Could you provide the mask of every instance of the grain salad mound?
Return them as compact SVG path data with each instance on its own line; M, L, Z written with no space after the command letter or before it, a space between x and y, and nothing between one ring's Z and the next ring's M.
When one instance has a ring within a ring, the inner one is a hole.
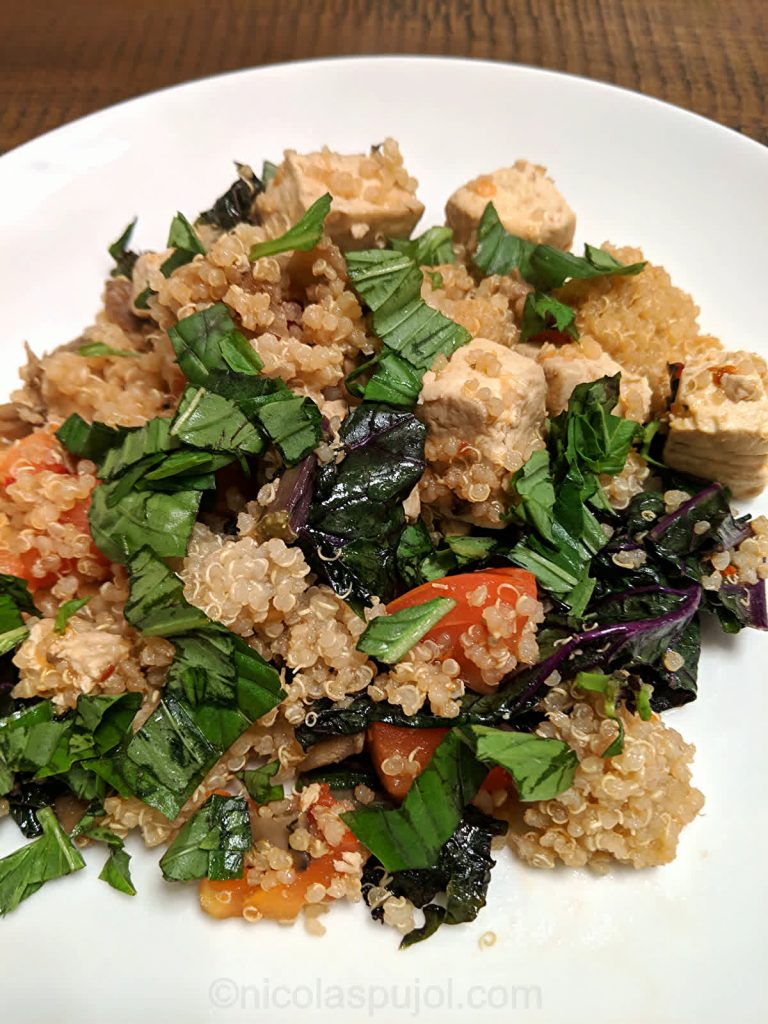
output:
M705 804L703 794L692 786L690 766L696 748L684 741L678 732L655 718L647 722L625 711L620 712L624 731L624 752L608 759L601 755L617 735L617 723L604 715L598 699L569 684L551 687L542 704L548 720L538 729L540 735L564 740L577 752L579 763L572 787L550 801L538 802L525 808L523 818L530 831L510 834L510 844L519 857L535 867L552 868L558 861L570 867L589 867L596 872L606 872L614 860L640 868L665 864L674 859L681 830L695 818Z
M131 224L108 250L115 263L94 322L77 338L40 357L28 351L20 386L0 410L0 818L18 823L28 843L0 863L0 916L47 883L82 868L80 846L103 847L109 859L100 877L124 894L135 895L124 839L133 831L162 852L159 867L167 882L193 884L209 917L303 923L311 934L323 934L322 916L339 900L358 903L411 944L482 912L495 858L515 853L520 867L654 867L674 859L682 830L704 806L690 774L694 748L660 716L697 696L702 618L717 620L726 632L768 627L768 520L735 515L722 483L683 475L693 447L702 473L722 463L722 436L744 493L768 475L765 362L700 333L694 301L636 249L605 246L568 254L575 216L543 166L519 160L454 190L445 223L413 235L424 207L395 140L358 154L286 152L280 165L237 166L237 180L193 221L177 212L163 249L135 252Z

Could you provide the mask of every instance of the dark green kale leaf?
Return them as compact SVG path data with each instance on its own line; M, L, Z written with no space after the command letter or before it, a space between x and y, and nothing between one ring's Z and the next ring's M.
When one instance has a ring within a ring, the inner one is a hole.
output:
M507 823L486 815L470 805L467 809L453 834L441 849L437 865L433 868L397 871L390 875L374 857L368 860L363 877L363 893L373 886L385 885L395 896L403 896L425 912L425 925L408 933L401 942L401 949L430 937L441 924L459 924L474 920L485 905L492 869L495 863L491 855L491 843L494 837L505 835ZM371 911L374 919L383 920L383 908L379 907ZM432 902L437 896L439 904Z
M425 428L411 413L365 402L346 418L340 432L344 455L343 460L319 466L316 473L313 502L308 522L301 535L312 556L316 568L329 582L335 591L358 605L369 605L375 595L387 602L394 594L397 582L396 549L406 519L401 505L423 474Z
M218 198L210 209L200 213L197 220L201 223L221 228L224 232L230 230L240 223L252 223L251 210L254 200L264 189L264 185L248 165L235 162L238 177L225 193Z

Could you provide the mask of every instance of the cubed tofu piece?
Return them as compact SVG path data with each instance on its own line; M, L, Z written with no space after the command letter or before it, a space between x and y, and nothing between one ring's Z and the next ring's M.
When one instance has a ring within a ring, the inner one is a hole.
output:
M543 167L519 159L513 166L502 168L479 177L461 187L451 195L446 206L446 221L453 230L456 240L473 249L476 244L477 228L487 204L492 201L505 230L534 243L545 243L566 250L572 244L576 223L575 215Z
M768 484L768 367L760 356L746 352L722 351L712 355L689 360L682 371L677 394L670 412L669 433L664 452L664 460L672 468L727 485L735 498L754 496Z
M567 343L559 346L549 343L542 344L537 357L544 372L547 386L547 408L550 416L554 416L566 409L571 395L577 385L621 373L620 398L615 410L617 415L643 423L650 418L652 392L648 381L643 377L625 370L592 339L583 336L578 343Z
M370 154L341 155L326 148L317 153L300 154L292 150L285 151L284 159L264 193L257 198L256 205L266 223L275 222L281 230L295 222L324 194L330 192L333 198L331 210L325 222L326 233L344 250L368 248L383 236L408 237L423 213L424 207L415 194L417 184L404 167L398 144L392 139L387 139L381 146L373 147Z
M426 450L428 466L421 488L422 501L435 507L440 513L488 527L501 527L504 508L504 488L510 476L526 462L534 450L543 447L543 432L546 415L544 373L536 362L494 341L477 338L455 352L442 368L425 373L423 388L416 412L428 427Z

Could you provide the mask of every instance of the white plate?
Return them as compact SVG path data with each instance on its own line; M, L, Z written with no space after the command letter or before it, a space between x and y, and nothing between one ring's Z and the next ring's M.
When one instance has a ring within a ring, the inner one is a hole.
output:
M1 923L0 993L5 1020L31 1022L237 1021L360 1020L501 1020L638 1022L763 1021L768 1014L768 997L757 959L766 938L765 856L768 828L761 758L768 707L763 636L713 637L702 664L700 700L669 717L698 747L694 779L707 796L706 812L684 832L677 861L662 869L597 878L578 872L535 872L501 855L486 907L475 924L443 930L426 944L399 954L394 932L371 924L363 907L337 906L327 917L328 933L322 941L274 924L214 923L197 911L194 890L176 890L161 882L155 856L133 848L138 897L117 895L97 879L102 853L89 854L90 870L49 886ZM326 143L342 151L359 151L390 133L398 138L428 208L423 225L439 221L446 195L464 180L524 155L548 166L579 217L578 241L637 243L700 302L702 327L734 346L767 352L764 303L768 264L768 150L726 129L670 106L598 83L527 68L456 60L368 58L276 66L205 80L131 101L58 130L0 158L0 271L3 392L11 390L25 339L41 350L73 338L94 314L108 261L104 248L138 212L137 245L156 248L177 208L193 216L228 185L233 158L258 164L289 146L304 150ZM0 828L1 854L21 843L10 821ZM489 930L498 936L493 948L480 949L479 938Z

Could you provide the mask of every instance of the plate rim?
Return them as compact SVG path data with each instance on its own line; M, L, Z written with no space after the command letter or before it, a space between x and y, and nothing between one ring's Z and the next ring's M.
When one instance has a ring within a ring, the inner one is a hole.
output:
M673 102L653 96L647 93L600 79L561 70L503 60L434 54L421 55L415 54L378 53L366 55L340 55L307 58L243 67L196 77L144 92L97 109L46 131L0 154L0 170L18 158L24 159L31 150L86 122L108 117L133 105L182 90L193 90L207 86L219 79L266 74L292 68L305 68L312 65L389 64L451 64L461 67L485 67L506 70L542 78L579 82L581 87L621 94L635 102L665 109L698 121L702 127L718 135L724 133L731 144L745 145L746 150L768 161L768 146L735 129Z

